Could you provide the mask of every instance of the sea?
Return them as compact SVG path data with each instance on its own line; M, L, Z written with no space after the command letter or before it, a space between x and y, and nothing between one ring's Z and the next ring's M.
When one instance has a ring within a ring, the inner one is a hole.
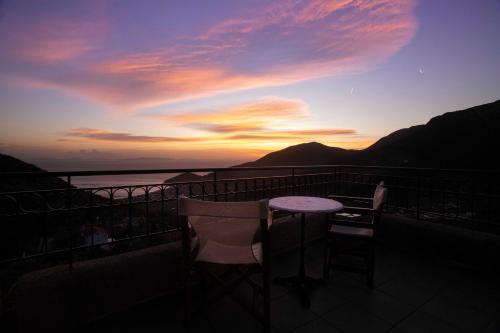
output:
M147 158L119 159L38 159L29 161L45 170L58 172L63 171L100 171L123 170L171 169L190 168L216 168L233 166L244 162L240 160L224 160L220 159L216 160L188 159ZM162 184L166 180L178 175L180 173L163 173L161 174L136 174L114 175L71 177L71 184L79 188L90 188L111 187L136 185L149 185ZM198 173L202 175L207 173Z

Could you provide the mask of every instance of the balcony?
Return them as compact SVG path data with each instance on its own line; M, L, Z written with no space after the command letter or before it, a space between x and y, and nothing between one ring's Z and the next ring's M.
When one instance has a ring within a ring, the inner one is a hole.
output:
M177 198L182 195L208 200L227 201L255 200L285 195L325 196L332 193L368 196L378 181L384 180L389 190L388 205L380 228L374 290L366 288L362 277L346 273L335 273L325 286L316 289L312 294L312 307L304 310L289 289L272 285L272 322L276 332L495 332L499 330L500 288L495 278L499 270L498 253L500 248L499 225L499 172L350 166L307 166L254 168L105 171L62 173L1 174L2 180L12 184L23 183L23 190L0 193L2 228L2 262L3 290L7 290L18 279L18 288L5 299L17 306L17 318L6 316L9 329L17 325L19 331L30 331L50 320L56 329L108 331L184 331L179 319L182 302L178 294L176 268L178 229ZM260 324L244 309L250 305L249 290L242 288L231 298L227 298L198 315L191 331L220 332L239 330L257 332L261 330ZM275 276L296 272L298 262L294 232L297 228L291 216L283 216L273 236L275 251L272 267ZM195 180L136 185L74 187L80 178L130 174L181 174L187 172L199 174ZM312 275L320 275L322 259L321 233L311 232L307 254L307 270ZM73 284L84 277L72 278L67 288L50 286L50 279L43 281L43 275L53 274L66 282L67 274L91 277L93 286ZM44 316L36 315L54 292L64 300L54 309L46 309ZM56 186L47 186L49 178L65 180ZM165 281L164 285L156 291L148 285ZM133 300L127 299L127 293L134 295Z

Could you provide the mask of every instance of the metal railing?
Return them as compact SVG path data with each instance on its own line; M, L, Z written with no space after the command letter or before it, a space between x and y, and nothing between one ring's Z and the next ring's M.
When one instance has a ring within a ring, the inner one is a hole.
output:
M323 196L331 194L370 196L375 186L380 180L384 180L389 193L387 209L392 212L411 216L417 219L423 219L459 225L464 227L498 233L500 229L499 207L500 203L500 172L492 171L457 170L367 166L323 165L319 166L288 166L245 168L216 168L59 172L0 173L0 182L8 187L23 189L0 193L0 263L4 264L32 259L68 261L71 265L74 259L97 256L165 242L176 239L178 230L177 199L182 195L206 200L225 201L255 200L286 195L300 195ZM75 177L107 176L115 175L176 174L187 172L202 174L199 179L191 181L133 185L79 188L72 185Z

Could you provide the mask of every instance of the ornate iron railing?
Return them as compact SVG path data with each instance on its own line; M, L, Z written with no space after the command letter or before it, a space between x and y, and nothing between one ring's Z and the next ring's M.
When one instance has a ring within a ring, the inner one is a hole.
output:
M500 232L499 208L500 204L500 172L491 171L455 170L367 166L324 165L320 166L290 166L247 168L218 168L60 172L0 173L0 180L5 188L22 188L23 190L0 192L0 263L4 264L33 258L67 261L71 264L75 258L96 256L169 241L177 237L177 199L182 195L208 200L230 201L251 200L287 195L301 195L324 196L331 194L370 196L375 185L382 179L389 189L388 210L416 218L449 223L496 233ZM182 182L79 188L74 186L72 180L76 177L151 174L177 174L186 172L204 174L198 180Z

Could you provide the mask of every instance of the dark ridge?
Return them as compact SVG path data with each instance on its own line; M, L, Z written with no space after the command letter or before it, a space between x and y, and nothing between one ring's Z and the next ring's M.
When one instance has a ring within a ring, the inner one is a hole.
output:
M164 181L164 184L191 182L193 182L200 181L204 179L204 177L190 172L186 172L184 173L183 173L168 179Z
M8 155L0 154L0 172L40 172L46 171L32 164L23 161Z
M266 155L256 161L243 164L238 166L255 166L304 165L327 164L356 164L398 166L477 169L500 169L500 165L495 153L500 150L500 140L496 133L500 133L500 100L492 103L482 105L459 111L449 112L431 119L427 124L414 126L396 131L382 138L371 146L363 150L348 150L326 146L316 142L306 143L293 146Z
M356 154L357 150L348 150L334 147L330 147L317 142L312 142L291 146L279 151L273 152L266 155L258 160L240 165L241 167L262 166L293 165L310 165L333 164L338 164L343 163Z
M67 183L63 180L56 177L39 177L35 178L29 177L16 177L15 179L11 178L0 178L0 192L31 190L39 190L48 189L67 188ZM27 163L23 161L8 155L0 154L0 174L4 172L46 172L46 171L32 164Z
M500 140L498 136L500 132L500 100L492 103L482 105L459 111L449 112L433 118L426 124L399 130L379 140L371 146L361 152L359 159L360 163L391 165L401 165L425 167L483 169L499 169L500 165L495 155L500 149Z

